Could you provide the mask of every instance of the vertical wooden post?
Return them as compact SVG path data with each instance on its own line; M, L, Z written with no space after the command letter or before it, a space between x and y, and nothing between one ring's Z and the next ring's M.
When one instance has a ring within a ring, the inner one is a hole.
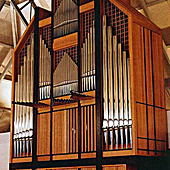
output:
M81 67L80 69L81 63L80 65L81 61L81 51L80 36L80 22L81 24L80 17L80 10L79 12L80 8L79 10L80 6L80 0L77 1L78 11L78 91L81 92ZM78 103L78 159L81 159L81 105L79 100Z
M53 104L53 74L54 62L53 43L53 34L54 18L55 6L55 2L52 0L51 11L52 9L51 20L51 50L50 48L51 52L51 82L50 97L51 101L50 110L50 159L52 162L52 141L53 143L52 138L52 133L53 129L51 128L53 128L52 124L53 120L53 106L52 108Z
M96 0L98 1L94 1L95 17L95 56L96 73L95 77L96 75L96 140L96 168L97 170L101 170L102 168L102 129L101 123L102 119L102 110L103 112L102 103L102 49L101 45L102 41L101 31L102 25L102 20L101 14L102 16L102 11L101 9L103 0Z
M33 103L37 104L38 103L39 87L39 66L38 68L39 64L39 8L35 8L35 17L34 34L34 72L33 89ZM37 109L35 108L33 108L33 134L32 157L33 164L36 165L37 157Z

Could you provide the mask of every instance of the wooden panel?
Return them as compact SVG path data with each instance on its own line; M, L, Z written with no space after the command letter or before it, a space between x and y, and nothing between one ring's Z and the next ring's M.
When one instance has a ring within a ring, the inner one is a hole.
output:
M51 16L51 12L47 10L40 7L39 8L39 20L42 20Z
M57 154L66 153L66 127L67 129L66 124L66 110L62 110L64 111L58 111L53 113L53 154Z
M167 138L167 124L166 117L166 113L164 109L160 109L156 108L155 110L156 120L156 138L160 140L165 140L166 142Z
M81 155L81 159L90 158L96 158L96 153L82 153Z
M19 163L28 162L32 162L32 157L29 157L25 158L14 158L12 159L12 163Z
M153 104L153 90L152 75L152 67L151 52L151 40L150 31L147 29L145 29L145 50L146 66L146 74L147 90L147 103L149 104Z
M144 156L148 155L148 152L144 150L137 150L137 154L140 155L146 155Z
M51 168L39 169L36 170L78 170L78 168L74 168L64 167L65 168L59 167L61 168Z
M84 168L81 168L81 170L96 170L96 168L94 167L88 167Z
M90 2L80 6L80 13L81 13L94 9L94 1L93 1L91 2Z
M153 150L154 152L155 148L155 141L153 140L149 140L149 150ZM155 152L154 154L151 152L149 153L155 155Z
M37 161L50 161L50 156L39 156L41 157L37 157Z
M46 155L50 154L50 113L44 113L46 114L41 114L37 115L37 155Z
M107 157L120 156L125 156L126 154L126 156L130 155L134 155L134 154L133 150L121 150L117 151L103 151L103 157Z
M65 155L55 155L53 156L53 160L65 160L78 159L78 154L67 154Z
M74 46L78 44L78 34L77 32L75 33L64 36L60 38L54 39L54 42L53 47L54 51L69 47Z
M164 94L164 77L163 64L162 47L162 43L161 36L155 33L154 32L152 37L153 41L152 40L153 47L153 62L154 78L154 82L155 98L155 105L159 106L164 108L165 107Z
M95 105L86 105L82 107L81 108L81 139L81 151L84 152L91 152L96 151L96 112Z
M165 142L157 141L157 145L156 146L158 151L166 151L166 143ZM165 152L164 154L166 154Z
M39 27L41 27L39 28L44 27L51 24L51 17L44 19L39 21Z
M136 105L137 121L137 136L140 137L147 138L147 127L146 112L146 107L145 105L137 104Z
M132 35L133 51L133 65L134 71L133 69L134 75L134 93L135 97L134 95L136 101L143 102L145 103L146 102L145 95L145 81L144 64L144 60L143 39L143 28L140 26L134 23L133 24L133 28L132 26L133 31Z
M154 139L155 135L154 137L154 108L152 107L148 107L148 128L149 138Z
M53 106L53 110L55 111L59 110L72 108L77 107L78 107L78 103L76 101L75 103L67 104L55 106ZM62 98L62 97L61 96L61 98Z
M126 165L124 164L120 165L122 164L118 165L109 165L103 166L103 170L126 170Z
M142 149L147 149L147 140L145 139L138 139L138 145L137 146L139 150Z

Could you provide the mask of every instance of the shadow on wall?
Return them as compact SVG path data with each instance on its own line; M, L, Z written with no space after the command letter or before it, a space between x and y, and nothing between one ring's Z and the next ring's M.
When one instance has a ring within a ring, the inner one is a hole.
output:
M10 118L11 114L11 113L7 111L3 110L5 111L0 111L0 133L7 132L11 131L10 130L10 124L11 116Z

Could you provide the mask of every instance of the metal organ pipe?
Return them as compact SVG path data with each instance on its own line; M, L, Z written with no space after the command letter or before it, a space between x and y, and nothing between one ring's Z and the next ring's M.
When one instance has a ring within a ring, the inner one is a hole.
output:
M81 72L81 76L82 90L83 92L88 91L94 90L95 88L95 32L94 23L93 21L93 26L88 30L90 30L87 36L87 38L85 38L85 42L82 44L81 53Z
M118 43L117 36L111 34L113 31L112 26L107 26L106 14L103 17L103 109L103 128L104 146L104 150L127 149L132 148L132 124L130 106L130 89L129 66L129 60L127 57L127 52L122 50L122 44Z
M50 71L51 65L51 57L50 52L49 52L44 40L42 39L42 35L40 35L40 49L39 66L39 86L40 100L46 99L50 97L50 81L51 83L50 79L51 69Z
M27 106L23 104L26 103L33 103L33 84L34 64L34 36L35 35L31 34L30 39L30 43L27 47L27 51L25 56L23 56L23 62L21 66L20 67L20 71L17 77L17 81L15 83L15 113L14 120L15 124L14 129L14 157L23 157L32 155L32 145L33 125L33 108Z
M76 31L77 31L78 27L78 8L76 4L75 4L73 0L63 0L60 4L54 15L54 37L58 37L72 33Z

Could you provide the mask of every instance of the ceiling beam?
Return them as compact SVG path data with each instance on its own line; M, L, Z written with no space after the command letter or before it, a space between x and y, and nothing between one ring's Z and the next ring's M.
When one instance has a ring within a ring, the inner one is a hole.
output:
M170 89L170 78L166 79L165 80L165 89Z
M14 9L15 9L19 16L21 20L25 26L26 28L28 25L28 23L26 19L22 13L17 5L14 0L11 0L11 3Z
M164 2L168 1L166 0L156 0L152 2L146 4L147 7L150 7L158 4ZM134 8L138 9L136 10L138 10L142 9L141 5Z
M150 12L149 14L148 8L146 4L145 0L138 0L141 6L144 11L144 12L148 19L152 20L151 17Z
M0 83L2 80L5 76L12 64L12 57L13 49L10 49L6 57L9 57L10 59L3 71L1 75L0 76Z
M5 0L1 0L0 3L0 12L3 7L5 3Z
M0 42L0 46L2 46L8 48L12 48L13 50L14 47L12 45L4 43L5 42Z
M39 0L39 2L41 5L41 6L46 8L49 9L49 6L45 0Z
M12 81L12 76L10 75L5 75L4 79L10 81ZM0 77L2 74L3 73L0 73Z
M144 12L148 19L150 19L153 23L151 16L151 15L146 4L145 0L138 0L141 6L144 11ZM170 56L168 56L167 52L167 48L163 39L163 52L170 66Z
M3 107L0 106L0 110L3 111L11 111L11 108Z
M37 6L34 1L35 0L29 0L29 1L34 9L37 7Z
M163 42L163 53L165 57L169 64L170 66L170 57L167 52L167 47L164 41Z

